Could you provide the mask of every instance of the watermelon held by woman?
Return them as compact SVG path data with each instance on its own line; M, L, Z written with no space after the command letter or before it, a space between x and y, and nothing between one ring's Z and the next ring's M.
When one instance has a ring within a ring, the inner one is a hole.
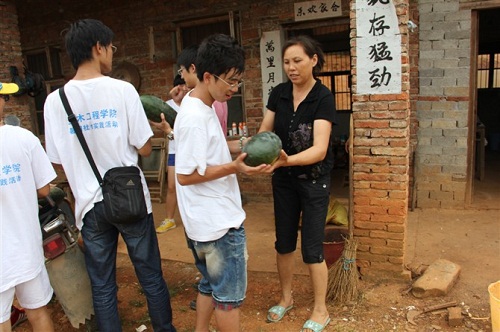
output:
M171 107L158 97L151 95L141 95L140 98L146 115L148 119L154 122L161 122L160 114L163 113L165 117L165 119L173 129L176 116L177 116L177 112Z
M263 164L273 164L278 158L280 154L282 147L282 143L279 137L275 133L268 131L264 131L266 132L261 132L255 135L243 146L242 151L248 154L244 160L246 165L254 167Z

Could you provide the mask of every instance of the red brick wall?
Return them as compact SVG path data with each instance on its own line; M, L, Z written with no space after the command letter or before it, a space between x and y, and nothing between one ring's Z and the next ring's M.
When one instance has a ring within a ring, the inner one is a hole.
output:
M61 5L45 6L46 2L39 0L29 0L30 6L19 6L21 38L23 49L54 45L63 46L62 37L68 22L87 16L102 20L116 33L114 42L118 49L115 58L115 65L124 59L138 66L142 79L140 93L153 94L166 99L175 71L175 22L208 16L233 10L240 13L242 43L247 55L244 92L246 119L250 135L255 134L262 120L262 100L259 44L261 32L275 30L293 22L293 0L253 1L208 0L204 2L198 2L196 7L191 6L192 2L184 1L169 2L161 0L128 2L115 0L107 1L65 2ZM403 267L404 240L407 216L408 199L410 140L410 93L419 93L410 89L410 79L416 78L410 74L410 56L415 56L409 45L408 37L405 33L408 16L408 0L395 0L403 38L403 90L401 94L376 96L354 95L353 116L355 129L354 148L354 216L355 236L359 238L358 263L365 278L382 275L400 277ZM243 194L253 200L272 200L270 176L249 177L238 175ZM351 11L351 28L355 31L355 17L348 0L341 0L347 17ZM148 39L151 26L155 43L155 59L150 59ZM356 82L355 33L351 33L353 64L353 82ZM67 60L63 55L65 74L68 79L74 74Z
M16 66L23 78L23 69L20 36L18 25L18 18L15 6L7 2L0 1L0 77L0 82L11 82L12 78L10 71L10 66ZM21 125L28 129L32 130L32 118L30 112L29 96L11 96L10 100L8 101L4 110L4 115L17 115L21 120Z
M354 84L353 106L354 134L353 182L354 232L359 241L357 257L357 262L361 272L366 278L383 275L395 277L400 276L403 271L403 261L405 245L405 233L408 208L408 199L410 139L410 94L409 42L407 34L408 2L395 0L395 4L402 36L402 90L401 94L360 95L356 93L356 88ZM356 40L351 38L353 69L353 83L357 78L357 67L355 50ZM355 11L351 10L351 36L356 36Z
M175 25L172 21L182 21L192 17L212 16L214 12L223 14L230 10L239 11L242 44L246 52L245 88L244 92L246 120L250 136L257 132L263 117L259 42L261 31L280 29L280 23L293 22L293 1L287 0L269 2L261 1L255 3L214 0L202 2L195 9L187 1L172 2L139 0L135 2L120 2L110 5L97 1L66 3L57 7L36 5L43 1L32 0L31 6L20 6L22 37L22 43L25 48L37 48L55 44L61 47L64 73L68 80L74 75L74 71L64 53L63 35L68 23L84 17L91 17L101 20L112 29L115 34L114 44L119 48L114 58L114 67L122 61L132 62L139 70L141 77L140 93L155 95L164 99L168 98L176 68L175 38ZM239 174L240 186L244 194L254 200L269 200L272 196L269 176L249 177ZM155 55L152 61L149 52L149 31L153 28ZM344 8L348 9L348 0L342 0Z

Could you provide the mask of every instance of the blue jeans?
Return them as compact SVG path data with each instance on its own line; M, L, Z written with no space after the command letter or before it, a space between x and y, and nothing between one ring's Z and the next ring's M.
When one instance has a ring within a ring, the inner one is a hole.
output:
M81 232L85 247L85 258L87 270L92 286L93 304L98 327L100 332L118 332L122 331L118 310L117 293L118 289L116 281L116 263L118 235L121 234L127 246L129 255L147 300L149 314L154 331L164 331L175 332L176 328L172 324L172 312L169 292L162 273L160 254L152 214L140 221L126 225L109 223L105 215L103 203L99 202L85 215Z
M226 311L240 307L245 297L247 285L247 258L246 237L243 224L238 229L232 228L221 238L215 241L201 242L195 241L188 239L188 247L192 250L196 266L202 275L198 288L199 292L208 296L212 296L215 308Z

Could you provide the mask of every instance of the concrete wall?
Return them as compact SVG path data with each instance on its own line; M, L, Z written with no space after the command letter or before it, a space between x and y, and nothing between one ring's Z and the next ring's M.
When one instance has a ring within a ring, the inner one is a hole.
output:
M471 24L471 10L461 10L459 0L444 1L420 0L418 6L420 20L419 25L419 96L416 104L416 108L419 125L418 134L417 163L418 167L417 178L417 207L464 208L467 181L467 161L468 145L467 136L470 129L468 121L469 113L469 99Z

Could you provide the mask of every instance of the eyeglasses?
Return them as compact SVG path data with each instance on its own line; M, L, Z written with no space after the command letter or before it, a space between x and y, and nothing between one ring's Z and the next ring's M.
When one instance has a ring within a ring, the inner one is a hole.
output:
M214 74L212 75L217 78L218 79L219 79L226 84L232 89L237 88L235 87L240 88L243 84L244 83L243 81L239 81L238 83L231 84L226 81L218 76Z
M117 47L113 45L111 45L112 50L113 54L116 53L117 49Z
M178 69L177 72L178 75L182 75L182 74L184 67L183 69L182 67Z

